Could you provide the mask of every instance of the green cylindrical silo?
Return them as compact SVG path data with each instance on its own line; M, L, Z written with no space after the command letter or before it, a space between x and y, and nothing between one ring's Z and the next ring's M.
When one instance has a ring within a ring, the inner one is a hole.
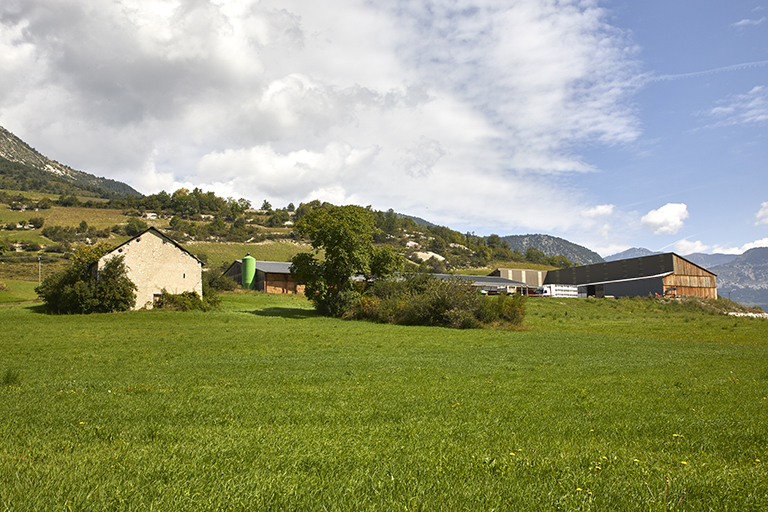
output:
M255 267L255 259L248 253L242 260L242 284L244 288L249 289L253 288L256 270Z

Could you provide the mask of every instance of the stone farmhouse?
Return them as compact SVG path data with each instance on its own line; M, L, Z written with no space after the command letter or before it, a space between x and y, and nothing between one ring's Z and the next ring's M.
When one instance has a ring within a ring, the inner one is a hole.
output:
M110 259L123 255L128 278L137 286L135 309L150 308L159 297L163 289L172 294L177 294L188 291L198 293L202 298L202 262L180 245L151 226L150 228L127 241L103 256L98 262L97 273Z

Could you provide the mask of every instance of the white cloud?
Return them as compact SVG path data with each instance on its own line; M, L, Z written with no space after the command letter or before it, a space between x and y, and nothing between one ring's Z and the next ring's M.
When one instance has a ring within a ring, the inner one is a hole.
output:
M764 202L761 204L761 208L756 215L756 220L755 225L768 225L768 202Z
M746 244L739 249L740 253L742 253L750 249L761 247L768 247L768 238L764 238L753 242Z
M614 211L615 207L613 204L606 204L602 205L598 205L592 208L582 211L582 216L588 218L592 218L608 216L612 215Z
M641 223L645 226L652 230L654 234L675 234L683 227L683 222L689 215L686 204L681 203L669 203L656 210L652 210L647 214L641 218Z
M768 247L768 238L764 238L743 245L739 247L729 247L716 244L714 245L709 245L699 241L693 241L683 240L679 241L674 244L675 251L683 255L699 252L703 253L734 254L738 255L742 254L748 250L759 247Z
M737 28L743 28L749 26L754 26L759 25L766 21L765 16L757 20L749 19L743 19L731 25Z
M756 86L746 94L734 95L730 96L725 100L720 101L717 106L708 111L706 114L718 120L712 126L749 125L763 123L768 121L768 89L764 86Z
M253 0L193 2L122 0L113 2L25 0L0 3L0 117L6 127L49 156L84 171L127 181L147 193L182 184L279 204L313 198L369 204L423 216L458 229L483 229L489 222L486 208L493 208L493 225L515 230L593 229L609 233L601 218L612 214L607 204L591 208L556 175L596 170L578 154L581 146L626 144L639 136L639 124L630 101L636 87L637 51L626 34L610 24L610 15L591 0L436 0L430 4L341 0L331 4L306 0ZM524 207L544 191L561 199L546 207Z
M684 255L695 253L701 253L709 251L711 247L699 241L680 240L674 244L674 248L676 253Z

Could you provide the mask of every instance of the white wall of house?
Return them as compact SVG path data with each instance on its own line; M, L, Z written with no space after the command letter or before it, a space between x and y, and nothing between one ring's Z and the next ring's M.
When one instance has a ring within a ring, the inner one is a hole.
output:
M104 256L98 262L99 272L112 257L123 256L127 272L127 276L137 287L135 309L152 306L154 296L160 294L163 288L170 293L176 294L186 291L195 291L202 297L202 265L198 260L155 232L147 231Z

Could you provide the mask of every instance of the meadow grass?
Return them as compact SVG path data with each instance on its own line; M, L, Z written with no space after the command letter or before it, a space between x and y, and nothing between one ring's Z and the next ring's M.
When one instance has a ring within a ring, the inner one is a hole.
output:
M8 510L666 510L765 510L768 505L768 352L768 321L712 315L693 309L646 300L528 300L527 328L518 331L456 330L343 321L316 316L305 299L252 293L225 295L223 309L214 313L142 312L80 316L45 316L33 305L0 306L3 330L0 375L0 502Z
M34 291L38 284L37 282L2 279L0 282L0 304L5 303L32 301L37 299L37 293Z

